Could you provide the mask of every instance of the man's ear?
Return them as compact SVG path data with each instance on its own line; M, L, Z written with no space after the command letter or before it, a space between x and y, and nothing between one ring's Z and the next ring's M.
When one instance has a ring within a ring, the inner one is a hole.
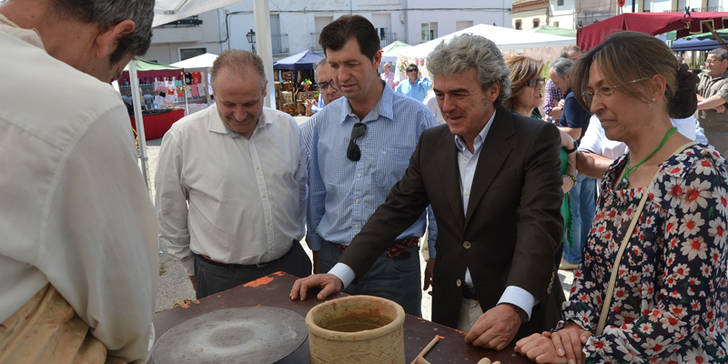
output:
M495 82L486 92L486 97L489 102L492 103L497 99L500 93L500 82Z
M98 33L95 39L95 54L97 58L102 59L110 56L116 49L120 38L132 32L135 28L135 22L129 19L126 19L116 24L111 26L105 30Z
M373 62L374 61L375 68L379 68L381 62L381 58L383 51L384 50L380 49L374 54Z

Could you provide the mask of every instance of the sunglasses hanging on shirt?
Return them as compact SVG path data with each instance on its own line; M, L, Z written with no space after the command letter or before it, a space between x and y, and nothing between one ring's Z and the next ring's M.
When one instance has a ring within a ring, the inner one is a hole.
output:
M353 125L349 144L347 150L347 158L355 162L359 161L361 157L361 151L360 147L356 144L356 140L362 137L366 134L367 127L365 123L358 122Z

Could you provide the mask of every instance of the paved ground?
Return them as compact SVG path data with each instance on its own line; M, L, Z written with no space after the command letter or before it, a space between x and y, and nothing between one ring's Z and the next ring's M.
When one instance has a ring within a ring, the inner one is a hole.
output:
M177 302L183 299L190 299L194 298L194 292L190 282L181 264L166 254L160 251L160 276L159 289L157 293L156 310L158 311L170 308ZM148 159L149 180L152 198L154 197L154 173L156 169L161 139L148 141L147 151ZM559 271L559 275L565 295L568 297L569 293L569 289L573 280L573 274L569 271ZM428 293L423 293L422 310L424 318L430 319L431 305L431 297ZM296 117L299 124L308 118L302 117ZM310 257L311 253L304 242L303 245ZM423 259L421 266L424 269L425 264Z

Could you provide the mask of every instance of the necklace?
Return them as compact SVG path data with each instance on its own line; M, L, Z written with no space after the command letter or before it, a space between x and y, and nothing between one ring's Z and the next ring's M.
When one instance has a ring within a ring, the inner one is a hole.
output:
M643 159L635 165L631 167L627 166L627 167L618 185L617 184L617 189L624 189L629 188L630 183L628 177L634 172L644 163L648 160L662 148L667 141L674 133L678 129L675 127L673 127L667 131L658 146ZM627 157L627 163L629 163L629 154Z

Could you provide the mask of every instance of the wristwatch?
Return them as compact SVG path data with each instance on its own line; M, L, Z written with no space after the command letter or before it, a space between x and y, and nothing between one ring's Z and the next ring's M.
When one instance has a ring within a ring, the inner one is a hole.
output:
M572 153L576 151L578 147L578 140L574 140L574 143L572 148L568 149L564 147L565 152L568 154Z

